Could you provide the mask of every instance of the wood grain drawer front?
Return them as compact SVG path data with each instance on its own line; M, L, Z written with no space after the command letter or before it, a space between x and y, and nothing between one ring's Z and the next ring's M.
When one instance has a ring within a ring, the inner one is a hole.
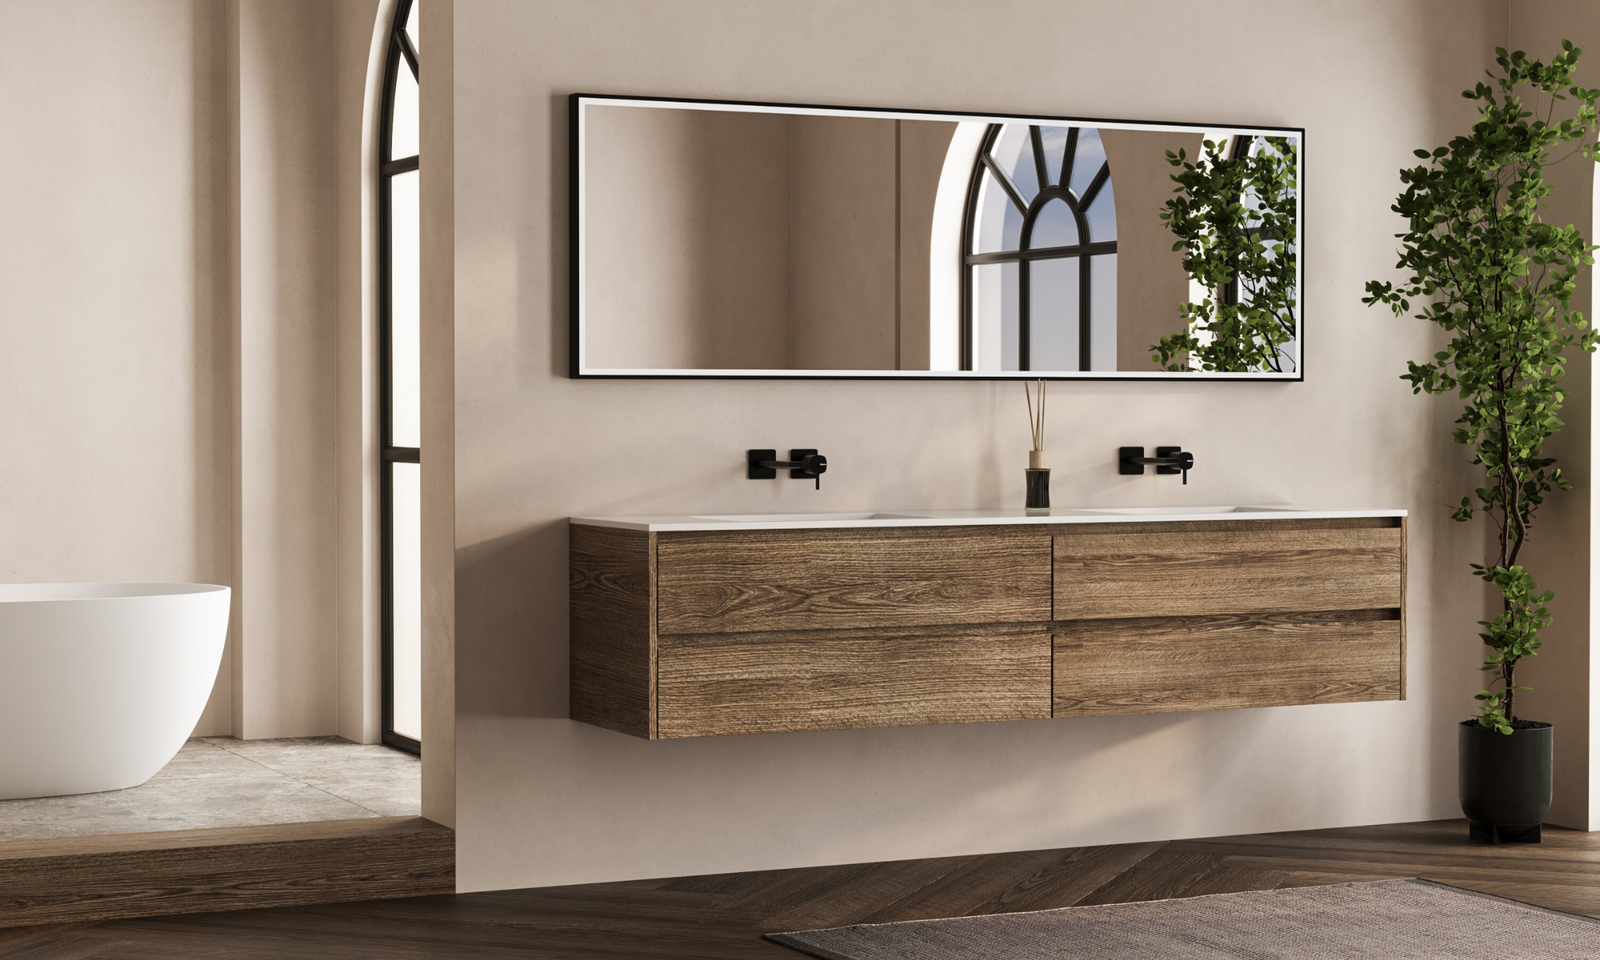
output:
M1082 621L1057 625L1054 641L1054 716L1142 713L1402 699L1403 656L1400 621L1324 614L1292 614L1195 618Z
M660 534L657 544L659 635L1046 621L1050 619L1050 534L1022 535L963 530L951 534L923 531L800 531Z
M1222 531L1186 530L1058 535L1055 540L1054 619L1063 620L1246 613L1400 608L1403 575L1402 530L1399 526L1305 529L1279 522L1265 522L1251 528Z
M1051 655L1049 630L1043 624L1024 627L908 629L679 636L659 640L658 733L661 738L1042 718L1050 716Z

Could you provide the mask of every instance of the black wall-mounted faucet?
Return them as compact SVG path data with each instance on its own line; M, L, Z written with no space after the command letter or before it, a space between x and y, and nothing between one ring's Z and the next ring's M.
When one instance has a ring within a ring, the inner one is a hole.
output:
M1119 447L1119 475L1144 475L1146 465L1155 466L1157 474L1171 475L1182 473L1183 483L1187 484L1187 472L1193 467L1194 461L1193 455L1182 451L1180 446L1162 446L1155 449L1156 457L1144 457L1144 447Z
M747 476L751 479L771 479L776 477L778 469L789 469L791 479L814 479L820 491L820 475L827 470L827 459L814 449L791 449L789 461L776 460L776 449L752 449L747 451Z

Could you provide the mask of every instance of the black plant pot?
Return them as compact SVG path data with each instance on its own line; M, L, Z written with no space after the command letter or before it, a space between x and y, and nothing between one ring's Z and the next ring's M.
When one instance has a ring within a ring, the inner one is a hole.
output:
M1472 838L1494 842L1540 842L1540 826L1551 805L1553 789L1553 725L1520 720L1510 736L1478 725L1475 721L1464 721L1458 729L1459 795Z

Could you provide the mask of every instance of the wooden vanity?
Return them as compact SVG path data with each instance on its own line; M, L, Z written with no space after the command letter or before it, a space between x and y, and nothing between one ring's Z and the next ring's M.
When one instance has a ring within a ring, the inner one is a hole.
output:
M694 522L695 518L574 518L571 522L571 717L577 720L648 739L789 731L1405 699L1405 512L1284 510L1154 519L1101 515L1028 518L978 514L811 524Z

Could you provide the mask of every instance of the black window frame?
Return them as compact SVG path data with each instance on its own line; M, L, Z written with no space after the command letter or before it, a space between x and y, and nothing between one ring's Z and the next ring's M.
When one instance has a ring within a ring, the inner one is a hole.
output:
M1040 124L1028 124L1031 152L1040 189L1032 201L1024 201L1017 187L991 154L1007 123L991 123L984 134L969 182L962 224L961 315L961 370L973 370L973 341L975 330L972 294L973 268L982 264L1018 263L1018 371L1031 371L1031 263L1036 260L1077 258L1079 262L1079 372L1092 372L1092 258L1117 252L1117 240L1095 241L1088 226L1087 211L1111 179L1109 158L1105 159L1081 197L1070 191L1081 125L1069 126L1059 178L1051 182ZM1013 206L1024 216L1017 250L982 253L973 252L974 232L985 173L990 175ZM1064 200L1075 219L1079 243L1067 246L1030 248L1034 224L1047 203Z
M392 397L393 245L392 181L395 175L419 170L420 155L392 158L395 94L399 71L402 62L420 84L418 55L405 29L412 11L413 0L398 0L391 26L385 66L378 144L378 315L377 320L378 378L378 416L381 614L381 739L384 744L420 756L421 741L394 731L394 462L420 464L420 447L394 446Z

